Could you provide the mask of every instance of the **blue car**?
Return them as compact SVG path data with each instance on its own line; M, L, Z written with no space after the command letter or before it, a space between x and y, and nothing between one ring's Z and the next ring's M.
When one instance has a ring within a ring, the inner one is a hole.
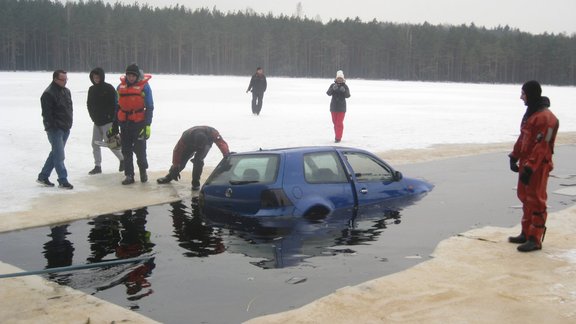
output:
M221 161L206 181L199 194L200 212L206 215L224 215L262 217L277 216L301 216L311 218L323 218L337 211L362 208L378 208L417 199L432 189L432 185L422 180L407 178L372 153L356 148L321 146L323 147L302 147L266 150L232 154Z

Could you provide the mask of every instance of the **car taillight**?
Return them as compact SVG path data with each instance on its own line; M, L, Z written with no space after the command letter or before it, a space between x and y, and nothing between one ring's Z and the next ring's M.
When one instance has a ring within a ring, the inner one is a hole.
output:
M283 207L292 205L292 203L286 195L282 189L270 189L262 191L261 196L261 208L272 208Z

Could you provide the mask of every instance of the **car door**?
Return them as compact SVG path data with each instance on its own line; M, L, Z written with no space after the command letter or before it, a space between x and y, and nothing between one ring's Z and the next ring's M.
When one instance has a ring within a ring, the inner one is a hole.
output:
M405 189L403 183L396 180L394 176L394 170L387 165L375 156L362 152L349 150L351 151L342 151L342 156L350 168L357 196L359 206L363 206L381 203L385 201L403 196L405 193Z

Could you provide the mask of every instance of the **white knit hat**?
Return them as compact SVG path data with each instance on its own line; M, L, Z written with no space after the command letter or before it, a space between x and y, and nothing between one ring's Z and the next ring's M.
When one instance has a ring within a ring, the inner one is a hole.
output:
M342 70L338 70L336 73L336 78L340 78L344 79L344 74Z

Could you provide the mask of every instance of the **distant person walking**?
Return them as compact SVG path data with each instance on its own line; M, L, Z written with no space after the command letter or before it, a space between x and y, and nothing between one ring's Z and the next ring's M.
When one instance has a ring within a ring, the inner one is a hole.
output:
M252 113L255 115L259 115L262 108L264 92L266 91L267 87L267 81L262 68L258 67L255 74L251 78L249 85L245 93L252 91Z
M230 154L228 145L216 129L209 126L194 126L183 132L179 140L173 150L172 161L172 165L167 175L156 180L160 184L167 184L173 180L177 181L180 177L180 173L185 167L188 160L192 159L193 166L192 179L192 190L196 191L200 189L200 180L204 164L204 160L214 142L224 156Z
M95 167L88 173L91 175L102 173L101 164L102 161L101 146L96 143L100 142L106 142L108 139L106 135L109 129L113 127L113 123L115 119L115 115L117 104L117 96L116 89L110 84L105 82L105 71L101 68L97 67L90 72L89 77L93 85L88 89L87 103L87 107L90 117L93 122L92 147ZM109 148L119 161L119 172L124 171L123 162L123 156L121 151L121 147ZM115 125L116 129L119 126Z
M150 127L153 116L154 105L151 87L148 83L152 76L148 74L144 74L136 64L130 64L126 69L126 74L121 77L121 83L117 88L119 99L117 113L117 120L120 126L122 150L124 158L124 170L125 178L121 183L124 185L134 184L134 173L133 155L136 155L141 182L144 183L148 181L147 171L148 165L146 149L146 141L149 139L151 130ZM113 136L114 130L111 131Z
M559 121L553 113L549 110L550 100L546 97L541 96L542 89L537 81L532 80L525 83L522 87L521 98L527 107L521 123L521 132L509 156L511 171L519 173L517 189L517 195L523 205L523 214L521 222L522 230L519 236L509 237L509 242L520 244L517 249L522 252L528 252L541 249L546 229L545 225L547 217L547 185L549 174L553 168L552 156L554 152L554 145L559 125Z
M73 107L70 90L66 86L68 80L66 71L62 70L57 70L53 72L53 78L51 83L44 91L40 99L41 103L43 122L46 133L51 146L51 150L41 171L38 176L37 182L48 187L53 187L54 183L50 182L49 178L53 169L55 169L58 177L59 188L68 189L73 189L73 185L69 183L67 171L64 163L65 157L65 146L70 133L73 121Z
M327 91L327 95L332 97L330 104L330 109L333 125L334 125L335 143L339 143L342 138L344 127L343 123L345 116L347 107L346 104L346 98L350 98L350 91L348 86L347 86L343 71L337 71L335 80L330 86Z

